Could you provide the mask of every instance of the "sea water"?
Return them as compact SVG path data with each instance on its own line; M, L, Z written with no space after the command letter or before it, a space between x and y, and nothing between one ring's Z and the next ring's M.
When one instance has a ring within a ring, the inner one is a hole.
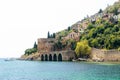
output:
M0 80L120 80L120 64L101 63L96 63L80 62L49 62L33 61L21 61L17 60L13 61L4 61L2 58L0 61Z

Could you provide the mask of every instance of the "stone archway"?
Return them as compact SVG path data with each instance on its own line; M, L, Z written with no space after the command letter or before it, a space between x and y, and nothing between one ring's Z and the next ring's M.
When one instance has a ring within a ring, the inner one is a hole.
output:
M41 61L44 61L44 55L42 53L41 57Z
M57 55L55 53L53 56L53 61L57 61Z
M45 54L45 61L48 61L48 56L49 55Z
M58 57L58 61L62 61L62 54L59 54Z
M52 61L52 55L50 53L49 57L49 61Z

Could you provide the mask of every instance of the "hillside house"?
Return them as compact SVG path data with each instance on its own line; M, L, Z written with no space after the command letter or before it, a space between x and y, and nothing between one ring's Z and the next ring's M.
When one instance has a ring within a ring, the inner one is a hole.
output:
M63 40L66 40L73 39L77 41L79 40L79 38L80 34L73 31L74 32L72 32L65 37L62 37Z

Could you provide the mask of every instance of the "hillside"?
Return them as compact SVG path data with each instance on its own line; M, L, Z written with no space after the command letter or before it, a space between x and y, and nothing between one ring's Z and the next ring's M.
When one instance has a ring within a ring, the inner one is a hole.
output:
M95 15L97 15L94 19L94 21L91 21L88 26L84 33L81 37L81 40L88 40L90 46L95 48L104 49L116 49L120 48L120 0L119 2L115 2L113 6L108 6L104 11L100 10L102 11L98 11L100 12Z
M70 28L75 32L79 34L80 38L80 40L88 40L89 46L92 47L100 49L116 49L120 48L120 1L116 2L113 4L115 5L109 6L104 10L102 10L100 9L98 13L95 14L80 21L79 21L71 26ZM63 34L63 31L58 33L60 33L59 36L62 32ZM64 34L69 32L67 31ZM62 36L65 36L67 35L65 35L61 34L63 35ZM79 41L78 39L77 41Z
M116 49L120 50L120 1L117 2L115 2L112 6L108 6L105 10L101 10L101 9L95 14L89 17L90 16L88 16L82 20L77 22L74 24L70 26L66 29L56 33L53 33L52 35L48 33L48 38L46 39L40 39L38 42L38 47L34 47L38 49L39 50L33 49L28 49L25 51L25 55L29 55L36 52L36 51L38 52L42 50L43 51L47 51L48 49L48 52L52 51L75 50L77 43L77 42L82 41L89 44L87 45L93 48L104 49ZM42 41L40 45L39 41ZM47 43L42 43L45 42Z

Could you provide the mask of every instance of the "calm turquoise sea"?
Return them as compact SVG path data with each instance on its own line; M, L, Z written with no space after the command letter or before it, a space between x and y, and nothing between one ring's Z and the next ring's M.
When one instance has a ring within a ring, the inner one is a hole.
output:
M33 61L17 61L19 60L11 61L4 61L2 58L0 61L0 80L120 80L120 64L116 64L100 63L93 63L77 62L49 62Z

